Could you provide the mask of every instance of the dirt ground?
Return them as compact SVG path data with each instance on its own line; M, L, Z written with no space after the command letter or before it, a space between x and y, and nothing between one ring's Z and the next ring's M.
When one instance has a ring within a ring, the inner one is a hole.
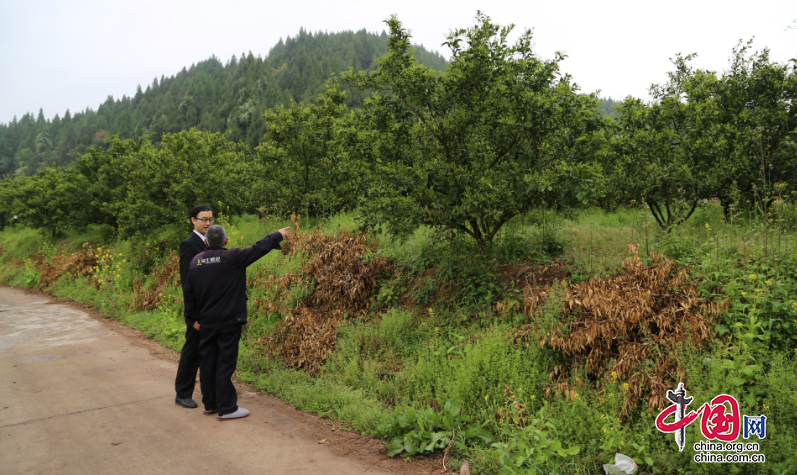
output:
M58 299L0 286L0 474L87 473L187 473L191 472L301 474L395 473L402 474L453 473L442 469L440 456L407 462L385 456L382 441L352 433L344 426L297 410L280 400L237 383L240 406L252 410L249 418L224 422L202 415L201 409L185 409L175 405L173 383L179 355L118 322L103 318L64 299ZM200 402L199 383L193 398Z

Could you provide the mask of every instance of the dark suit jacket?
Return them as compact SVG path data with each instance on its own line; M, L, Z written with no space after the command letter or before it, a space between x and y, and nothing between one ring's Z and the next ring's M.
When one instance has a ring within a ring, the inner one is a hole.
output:
M185 285L191 261L196 255L207 250L204 242L196 233L192 232L185 240L181 242L179 249L180 271L181 284Z

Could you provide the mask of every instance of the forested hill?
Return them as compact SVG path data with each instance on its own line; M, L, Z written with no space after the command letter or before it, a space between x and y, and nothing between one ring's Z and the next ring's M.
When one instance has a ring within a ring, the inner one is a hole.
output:
M621 101L616 101L610 97L605 97L607 98L600 97L600 103L597 109L606 115L613 116L615 115L617 106L623 102Z
M309 102L313 101L331 74L345 71L352 67L356 70L368 70L376 67L375 59L387 53L387 35L370 33L364 30L333 33L311 33L301 29L298 36L281 41L272 48L266 58L256 57L250 53L232 57L226 64L214 57L191 66L170 77L157 78L143 90L139 87L134 95L115 99L110 97L95 110L89 109L74 113L67 110L63 116L56 115L52 120L46 120L41 109L37 116L28 114L7 124L0 124L0 177L10 173L34 174L38 169L52 164L67 165L90 146L102 144L105 135L118 133L124 138L133 138L154 132L153 142L158 143L163 134L195 127L204 131L232 131L231 140L241 140L252 146L258 143L264 135L263 110L283 104L289 104L291 100ZM415 55L419 62L434 69L442 70L447 65L443 56L416 45ZM347 98L350 106L360 105L367 93L347 90Z

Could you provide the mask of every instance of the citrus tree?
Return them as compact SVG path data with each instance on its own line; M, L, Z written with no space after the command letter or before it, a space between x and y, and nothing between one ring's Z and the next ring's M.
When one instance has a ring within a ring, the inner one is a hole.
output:
M752 42L737 45L733 52L729 67L717 85L714 94L717 105L716 123L713 127L715 142L725 145L721 165L715 178L715 195L721 198L726 208L735 198L731 195L736 188L742 197L751 203L772 191L776 184L788 185L794 190L797 173L797 73L797 64L793 61L783 64L772 61L766 48L760 51L752 51ZM772 199L771 194L764 199Z
M376 71L344 74L344 79L350 86L375 91L362 110L362 133L368 137L356 158L373 177L360 207L366 228L385 228L401 235L423 225L448 228L471 236L482 246L491 243L499 229L513 216L538 206L568 207L590 204L602 190L602 174L592 157L603 144L603 119L597 112L598 101L594 96L580 94L568 75L561 74L558 67L564 56L558 53L553 60L543 60L533 53L531 30L525 31L511 46L507 39L514 26L501 27L479 12L474 27L453 31L445 44L451 49L451 60L446 71L438 72L415 62L410 45L410 35L395 16L386 21L390 28L389 53L379 60Z
M646 204L660 227L669 230L688 219L702 200L718 197L726 207L740 195L752 203L763 190L773 188L772 184L789 182L797 171L797 80L794 65L772 63L767 50L750 54L750 43L734 48L729 69L722 74L692 68L690 62L695 55L676 56L667 82L651 86L651 103L628 97L617 110L617 127L612 137L612 154L606 154L605 169L610 177L616 201L638 200Z
M193 130L164 135L160 150L150 146L141 148L127 157L133 164L124 190L126 194L118 212L120 230L124 236L176 223L187 222L187 211L196 204L205 203L231 214L253 213L263 199L264 191L260 184L262 180L262 168L245 146L229 141L224 134L204 132Z
M43 168L31 177L15 175L6 177L0 190L0 195L7 210L7 220L47 231L53 236L66 229L85 223L85 211L83 207L85 200L85 178L70 167L65 168L55 166Z
M701 81L715 78L712 74L696 76L687 62L692 58L678 56L675 61L676 69L665 84L652 86L651 91L654 100L649 104L631 97L627 98L617 110L618 132L613 136L614 162L608 167L614 187L623 201L639 200L647 205L659 226L668 230L688 219L694 212L700 201L711 196L713 192L710 177L716 168L716 160L721 151L717 145L707 140L706 117L711 117L711 109L717 106L710 101L689 100L694 89L702 87Z
M117 228L123 236L155 229L165 225L187 222L187 211L196 204L205 203L232 213L252 213L264 200L263 167L246 147L229 141L224 134L203 132L193 129L163 136L160 148L155 147L148 138L121 140L116 135L107 139L108 149L92 148L77 160L74 166L77 175L83 177L85 199L83 206L86 222L110 224Z
M265 170L264 181L266 192L264 204L269 211L279 214L298 212L313 216L325 215L356 206L358 184L363 182L363 170L351 168L344 152L343 139L346 128L350 126L350 113L345 103L347 98L337 83L331 80L313 104L291 102L289 107L280 106L264 113L266 132L264 140L255 150Z

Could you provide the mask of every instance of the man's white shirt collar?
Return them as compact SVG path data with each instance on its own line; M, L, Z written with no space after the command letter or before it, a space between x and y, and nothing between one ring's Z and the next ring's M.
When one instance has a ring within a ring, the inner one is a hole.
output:
M205 238L206 237L202 235L202 234L195 230L193 230L194 233L200 237L204 244Z

